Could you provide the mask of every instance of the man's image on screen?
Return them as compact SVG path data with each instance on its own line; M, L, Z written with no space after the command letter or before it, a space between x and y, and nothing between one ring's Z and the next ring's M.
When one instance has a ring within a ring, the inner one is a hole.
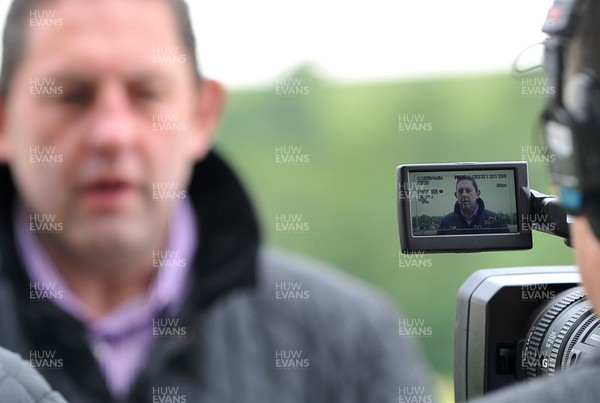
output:
M481 192L474 177L470 176L457 176L456 190L454 194L456 198L456 202L454 206L454 211L446 215L442 220L438 228L437 235L481 234L484 233L508 233L509 231L506 221L498 214L489 210L485 209L485 204L480 196Z

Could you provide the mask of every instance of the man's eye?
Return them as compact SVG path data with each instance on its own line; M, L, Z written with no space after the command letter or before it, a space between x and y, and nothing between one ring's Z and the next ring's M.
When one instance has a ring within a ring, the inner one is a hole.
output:
M72 105L83 105L88 104L92 101L93 97L92 93L88 91L65 91L60 98L61 102Z
M153 91L149 90L143 90L137 92L138 97L146 99L153 99L157 98L157 93Z
M134 98L144 100L155 100L160 98L160 93L158 90L151 88L137 88L132 90L132 94Z

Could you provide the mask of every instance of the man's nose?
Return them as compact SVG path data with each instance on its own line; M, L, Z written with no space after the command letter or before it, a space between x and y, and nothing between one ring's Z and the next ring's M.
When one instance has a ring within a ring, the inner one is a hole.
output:
M85 134L85 141L89 147L98 152L107 153L118 153L134 144L136 137L136 130L134 110L129 99L128 93L126 88L116 83L108 83L97 90L93 106L89 127Z

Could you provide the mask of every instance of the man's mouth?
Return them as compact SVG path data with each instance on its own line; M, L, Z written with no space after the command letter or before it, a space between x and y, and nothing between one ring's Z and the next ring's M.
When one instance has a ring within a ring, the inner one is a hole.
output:
M124 178L118 177L104 177L90 181L82 187L82 193L84 201L94 210L113 210L122 207L134 196L136 188L132 182Z

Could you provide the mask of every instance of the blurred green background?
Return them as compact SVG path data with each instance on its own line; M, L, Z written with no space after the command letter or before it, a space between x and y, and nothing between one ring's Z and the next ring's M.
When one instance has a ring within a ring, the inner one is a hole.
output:
M329 262L383 290L409 318L424 319L426 326L431 328L431 336L416 337L439 376L449 402L452 396L453 350L456 293L471 272L483 268L540 265L573 264L571 251L560 239L539 233L534 234L534 250L486 253L427 255L432 267L411 268L400 267L398 230L395 195L395 169L398 164L470 161L505 161L529 159L530 187L543 192L552 193L547 165L535 155L535 146L541 146L541 134L536 122L544 100L529 81L506 74L499 74L350 85L331 82L318 78L309 67L302 67L263 89L231 92L217 147L233 164L249 188L260 217L266 242L282 248L307 254ZM276 216L298 214L302 223L308 223L308 231L288 232L276 230ZM400 131L399 115L421 115L432 130ZM294 164L281 163L279 147L301 147L302 162ZM295 96L283 95L292 91L301 94Z

